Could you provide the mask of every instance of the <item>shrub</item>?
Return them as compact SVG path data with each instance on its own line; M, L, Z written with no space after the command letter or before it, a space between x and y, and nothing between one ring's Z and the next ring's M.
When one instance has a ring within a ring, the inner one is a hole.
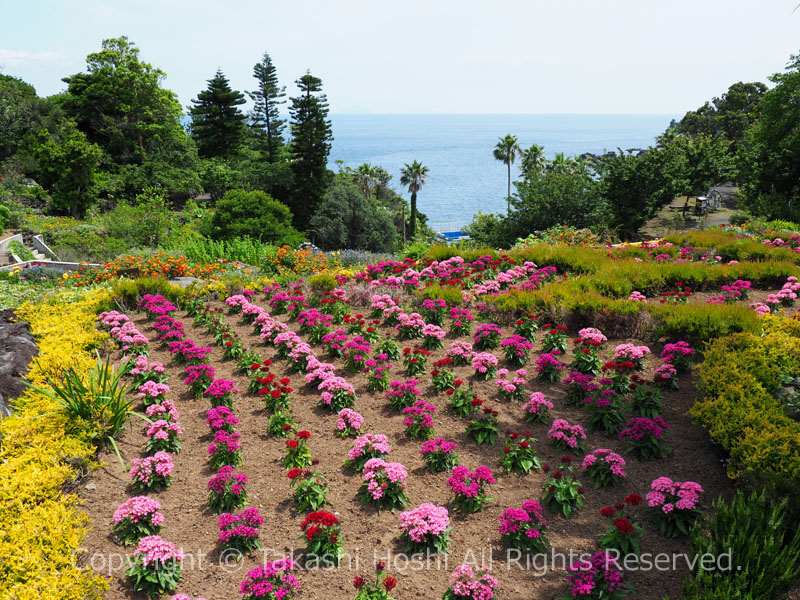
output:
M316 273L311 277L310 282L312 289L319 291L330 291L337 287L338 283L335 277L329 273Z
M773 504L763 490L746 494L740 490L730 502L721 498L714 501L712 515L704 522L697 522L691 531L691 549L695 556L710 554L720 557L728 557L731 562L728 570L708 570L696 567L689 578L684 581L684 597L688 600L726 600L736 598L774 598L800 580L800 530L792 530L787 499Z
M295 246L303 241L303 235L292 227L292 214L289 207L260 191L229 190L217 204L206 235L214 239L228 239L246 237L279 245L286 244Z
M699 388L704 397L692 407L691 414L696 421L708 428L712 439L730 453L729 476L761 483L781 492L797 491L800 486L800 424L787 417L780 402L773 396L781 382L780 374L800 374L800 327L793 321L778 317L764 317L765 336L760 337L747 333L737 334L720 339L711 344L705 353L705 361L699 371Z

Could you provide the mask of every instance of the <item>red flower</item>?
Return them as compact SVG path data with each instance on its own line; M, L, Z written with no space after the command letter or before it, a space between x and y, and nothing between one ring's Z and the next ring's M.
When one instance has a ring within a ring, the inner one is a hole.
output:
M530 447L530 443L527 441L523 441L520 443L520 447L524 449L528 449Z
M292 425L290 424L285 424L281 427L283 431L288 431L292 429Z
M614 520L614 525L616 529L625 534L633 533L634 529L630 521L626 518L618 518Z
M307 529L305 533L306 540L309 541L313 540L314 537L322 531L321 527L313 526Z
M302 469L298 468L292 468L287 474L288 478L293 480L300 476L303 472Z
M250 370L253 371L258 369L262 366L261 365L256 363L257 364L253 364L250 366Z
M511 449L509 446L505 446L504 448L504 452L507 453L508 453L512 450Z
M303 439L309 439L311 435L309 431L305 430L301 430L296 433L298 438Z
M292 450L297 449L299 445L297 441L295 440L290 440L286 442L286 447L292 449Z
M580 494L583 494L585 490L584 487L581 486L577 488L577 492Z
M463 381L459 379L455 379L453 383L454 386L458 386L464 383L463 382Z
M361 589L364 585L364 579L362 576L358 576L354 578L353 584L356 589Z
M384 587L387 592L390 591L395 588L397 584L397 580L391 577L388 577L384 580L383 585Z
M542 467L542 471L545 473L547 473L549 472L551 468L549 464L544 464Z
M375 564L375 571L380 573L381 572L385 569L386 565L387 564L383 561L377 561Z
M273 399L276 400L280 399L283 393L279 390L275 389L270 391L270 394Z
M478 398L475 398L470 402L471 406L480 406L482 403L483 405L483 400L482 400Z
M618 503L615 503L615 508L618 510L620 510L624 508L624 504L620 502L616 502Z
M338 536L334 534L330 534L329 538L331 543L335 545L338 541Z
M615 509L609 506L605 506L607 507L603 507L600 511L601 515L605 517L609 517L613 516L615 513Z
M280 385L281 384L285 386L289 385L291 381L288 377L285 377L279 380Z
M560 479L562 476L563 475L563 471L559 470L557 470L553 472L552 477L556 479Z
M563 455L561 458L562 462L569 464L574 461L574 457L573 457L569 455Z
M642 497L640 495L636 494L631 494L627 496L626 495L625 502L630 505L633 506L639 505L642 501Z

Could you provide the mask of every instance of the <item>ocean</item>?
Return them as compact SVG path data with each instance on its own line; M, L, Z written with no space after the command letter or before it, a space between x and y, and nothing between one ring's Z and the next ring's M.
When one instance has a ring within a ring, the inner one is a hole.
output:
M417 159L429 168L428 181L418 194L418 208L438 230L454 230L469 222L476 213L506 212L507 166L493 158L492 152L499 138L509 133L518 137L520 145L525 148L535 143L544 146L548 158L561 151L568 156L651 146L656 136L664 132L675 115L407 115L340 114L331 116L334 139L329 161L330 168L336 170L336 160L342 160L346 166L355 167L366 162L384 167L393 177L390 185L408 199L410 194L399 185L400 167ZM512 167L512 182L518 172L515 163Z

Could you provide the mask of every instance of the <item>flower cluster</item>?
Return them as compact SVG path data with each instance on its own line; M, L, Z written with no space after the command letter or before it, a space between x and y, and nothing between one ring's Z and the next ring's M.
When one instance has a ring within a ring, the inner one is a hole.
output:
M659 532L664 536L673 538L682 535L688 535L690 526L700 516L699 503L700 495L704 490L698 483L690 481L683 482L675 481L667 477L660 477L651 482L651 491L646 494L646 500Z
M445 355L453 360L454 365L458 366L462 366L470 364L474 355L472 344L460 341L453 341L450 346Z
M562 350L555 349L548 352L542 353L536 361L536 368L540 378L553 382L558 381L564 368L564 364L557 358L562 355Z
M218 469L226 464L234 467L240 465L242 461L241 457L240 434L233 432L229 432L224 429L219 429L214 432L212 441L207 448L207 452L209 456L209 465L214 469Z
M320 405L324 406L337 413L342 409L352 407L356 399L354 387L345 379L327 372L323 377L322 381L318 384L317 389L321 392L320 397Z
M419 381L412 379L407 379L403 381L394 381L390 383L390 388L386 393L386 397L394 409L400 411L413 405L420 393L417 387Z
M406 435L413 439L429 439L433 436L434 430L434 420L433 418L437 411L436 407L423 400L417 400L410 406L403 409L402 413L405 417L403 423L406 428Z
M379 510L386 508L393 510L404 507L408 501L405 491L407 472L405 468L401 463L385 461L381 458L371 458L365 462L362 478L363 482L358 491L360 505L371 503Z
M521 508L508 508L497 518L500 522L498 530L504 543L507 547L529 552L533 554L543 553L550 549L550 545L544 530L547 524L543 516L543 510L540 504L534 500L528 500L523 503Z
M164 451L160 451L151 456L140 459L133 459L132 466L129 475L132 480L132 487L136 490L150 490L157 491L170 486L172 478L173 464L171 455Z
M491 498L488 494L488 487L495 482L492 471L487 466L478 466L472 473L467 466L456 466L448 480L448 485L455 495L454 506L465 512L472 513L480 511Z
M247 482L247 476L242 473L237 473L232 465L221 466L218 473L212 476L207 485L209 492L209 498L208 505L210 509L219 512L229 512L244 505L247 500L245 485Z
M164 593L174 591L180 581L182 569L181 562L184 558L184 554L171 543L164 540L159 535L151 535L141 539L137 548L134 552L130 567L126 572L134 591L147 593L150 597L154 597Z
M633 417L628 421L625 429L619 433L619 439L628 441L627 451L644 460L664 458L671 453L671 449L664 443L663 436L665 431L669 428L662 417L658 416L652 419L644 417Z
M472 368L475 373L476 377L488 380L493 379L497 371L498 359L494 354L487 352L481 352L473 355L471 363Z
M498 388L501 399L508 401L521 401L523 397L522 387L525 383L526 370L521 368L515 371L510 379L508 378L511 374L508 369L503 368L497 371L498 379L494 382Z
M482 350L491 350L498 347L502 335L502 331L499 326L493 323L486 324L483 324L478 327L473 337L475 348Z
M306 568L314 566L338 566L343 551L340 538L339 519L332 513L324 511L315 511L308 514L300 526L303 533L299 539L305 540Z
M604 488L622 483L627 473L623 470L627 463L620 455L608 449L601 448L593 451L585 456L582 462L582 467L586 469L590 480L595 488Z
M290 600L294 594L300 590L300 585L297 579L292 573L296 568L296 564L290 557L281 560L267 562L249 571L246 579L240 584L239 593L243 595L243 600L256 600L271 599Z
M617 345L614 352L614 362L631 362L637 370L642 370L644 367L644 359L650 352L649 347L643 345L639 346L629 343Z
M444 438L437 438L432 440L428 440L423 443L420 450L420 454L426 462L431 473L436 473L452 469L458 464L458 457L457 453L458 443L448 441Z
M428 550L441 554L446 553L449 542L449 514L447 508L429 503L423 503L418 508L401 513L399 517L399 523L402 530L401 537L404 552L424 552Z
M364 422L364 417L359 413L349 408L345 408L340 410L337 417L337 428L336 435L343 437L355 436L360 433Z
M359 472L363 470L365 463L370 459L383 457L391 452L391 448L388 442L387 436L383 434L373 434L369 433L354 439L353 446L348 452L348 458L345 462L345 466Z
M572 425L564 419L555 419L552 424L547 436L558 449L566 451L577 451L581 449L582 441L586 439L586 435L582 426L577 424Z
M450 575L449 586L443 597L443 600L493 600L495 597L495 589L498 584L498 580L483 570L475 571L472 566L467 563L456 568Z
M572 596L590 599L617 600L627 593L624 583L624 579L622 570L614 556L606 551L602 550L594 553L589 561L581 561L569 566L567 570L567 580L572 587L571 591Z
M213 407L222 406L233 407L233 394L238 392L233 381L225 379L215 379L205 391L205 395L211 399L211 403Z
M137 398L141 400L146 407L155 404L163 402L166 396L170 391L170 387L165 383L158 383L154 381L148 380L137 388Z
M542 392L533 392L530 396L528 401L522 406L525 413L525 420L530 423L546 423L549 419L549 412L553 407L553 403L547 400Z
M258 508L251 507L236 515L229 513L224 513L218 516L218 528L219 532L218 541L221 545L223 550L234 549L242 555L250 553L258 549L259 545L258 541L259 529L263 524L263 518L259 515Z
M171 453L175 453L179 452L181 445L179 437L182 433L182 429L177 423L168 421L164 419L158 419L150 424L145 432L148 439L144 450L149 454L154 454L160 451ZM164 403L150 406L149 408L156 406L161 407ZM170 402L172 401L166 400L164 402Z
M160 512L161 508L160 503L145 496L135 496L128 499L115 510L112 521L113 529L119 541L126 546L137 542L144 537L158 533L164 521L164 515Z
M506 360L512 364L519 366L523 365L527 362L528 354L532 349L532 344L525 338L517 334L513 334L505 339L500 344L505 354Z
M215 370L213 366L206 364L201 364L197 365L191 365L187 366L184 372L184 384L190 386L191 393L196 397L200 397L214 380L215 374Z
M422 316L417 313L406 314L401 312L398 316L398 323L395 327L399 334L399 339L412 339L421 337L423 329L426 324Z

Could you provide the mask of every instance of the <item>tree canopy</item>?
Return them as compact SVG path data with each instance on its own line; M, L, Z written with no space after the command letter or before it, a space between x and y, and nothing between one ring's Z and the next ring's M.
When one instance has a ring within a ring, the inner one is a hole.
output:
M191 129L192 137L196 142L199 155L204 158L223 157L235 154L244 140L245 130L245 116L239 108L247 101L239 91L233 90L221 70L217 70L214 76L207 81L208 87L199 93L196 99L191 100L193 105L189 110L192 120Z
M291 201L294 217L295 226L301 230L306 228L311 217L319 206L328 184L327 162L333 138L331 124L328 117L329 109L326 96L322 91L322 80L307 72L295 82L299 88L300 95L292 98L290 107L292 140L291 147L294 184Z

